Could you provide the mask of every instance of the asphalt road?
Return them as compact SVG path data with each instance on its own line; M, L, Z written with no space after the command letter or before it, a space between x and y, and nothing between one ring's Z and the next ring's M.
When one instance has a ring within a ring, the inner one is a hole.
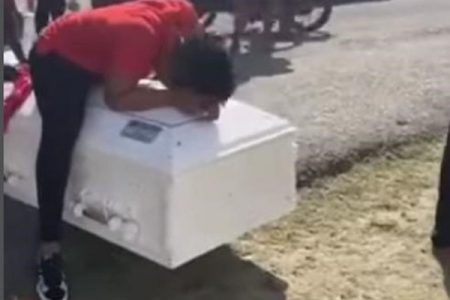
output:
M402 143L414 137L440 133L450 123L450 86L448 79L450 75L450 2L446 0L393 0L364 2L337 7L330 22L323 31L309 38L301 46L275 52L271 55L255 54L242 57L237 63L237 69L243 83L237 93L238 97L250 103L289 118L299 129L298 137L299 151L298 168L300 181L307 181L315 176L337 172L350 166L354 159L368 154L373 150Z

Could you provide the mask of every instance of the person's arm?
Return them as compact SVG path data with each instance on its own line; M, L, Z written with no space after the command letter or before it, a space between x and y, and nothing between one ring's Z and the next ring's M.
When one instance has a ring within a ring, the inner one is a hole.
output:
M172 107L189 114L193 113L198 114L190 109L196 108L195 103L197 103L199 96L189 90L183 89L163 89L154 87L146 83L141 83L128 79L116 77L110 77L105 82L105 93L104 97L105 103L111 110L118 111L142 111L165 107ZM204 112L204 118L212 120L218 118L219 112L219 108L211 107Z
M147 28L138 23L128 27L122 31L118 31L116 35L116 45L113 50L111 64L104 82L105 92L105 102L108 107L115 111L140 111L171 106L187 113L199 103L199 96L191 91L184 89L175 89L171 87L168 79L169 63L169 57L160 57L156 51L151 42L142 42L153 36L153 32L149 32ZM139 78L143 78L152 71L156 71L159 78L168 89L158 89L146 84L139 84ZM216 118L217 113L215 109L211 109L207 111L208 118Z
M113 47L111 47L110 61L104 78L105 104L111 109L115 111L137 111L148 110L161 107L172 106L171 102L173 98L170 91L157 89L145 84L139 83L139 79L143 79L155 70L155 66L159 58L159 51L155 44L157 37L154 31L140 21L115 28L115 41Z
M107 79L105 83L105 103L111 110L118 111L140 111L166 107L172 107L188 114L197 114L199 113L191 110L191 104L196 102L193 98L199 97L187 90L181 90L177 91L168 89L162 89L154 88L147 84L143 83L141 84L134 81L116 77ZM218 119L220 114L220 109L219 105L213 105L203 112L202 119L206 121L213 121Z
M111 109L115 111L139 111L170 106L176 106L173 94L170 90L153 88L147 84L143 84L132 80L116 76L105 79L105 104Z

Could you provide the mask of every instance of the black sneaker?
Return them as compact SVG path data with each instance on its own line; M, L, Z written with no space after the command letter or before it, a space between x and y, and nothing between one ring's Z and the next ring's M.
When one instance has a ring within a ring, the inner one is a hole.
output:
M36 290L40 300L68 300L68 289L62 267L62 257L58 254L54 254L53 256L47 259L41 259L38 272L38 280Z

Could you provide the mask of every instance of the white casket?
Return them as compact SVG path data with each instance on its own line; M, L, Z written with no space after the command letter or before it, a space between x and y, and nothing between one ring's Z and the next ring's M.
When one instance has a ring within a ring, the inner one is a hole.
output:
M240 102L229 101L219 121L213 122L202 122L171 109L162 109L140 113L114 113L103 106L100 90L91 95L85 123L75 152L69 186L66 194L64 218L69 223L169 268L175 268L219 246L230 242L252 229L283 216L294 208L296 196L295 183L295 164L296 152L294 148L295 130L287 121ZM5 194L33 206L37 205L35 188L34 167L40 132L40 118L32 95L14 117L4 138Z

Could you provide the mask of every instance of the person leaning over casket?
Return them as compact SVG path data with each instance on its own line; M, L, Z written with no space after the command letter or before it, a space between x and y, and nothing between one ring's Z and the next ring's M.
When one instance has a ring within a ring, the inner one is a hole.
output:
M444 275L444 282L447 293L450 298L450 127L447 135L447 139L442 162L440 182L438 202L436 213L435 228L432 241L435 255L442 267Z
M41 247L38 272L37 291L41 299L59 300L68 298L68 289L62 267L61 249L63 200L70 169L72 153L83 122L88 91L95 83L103 83L105 90L105 104L114 111L143 110L169 106L174 107L186 113L203 115L205 121L219 118L220 108L232 94L235 88L231 62L227 53L215 40L203 34L194 7L186 0L139 0L93 10L68 14L58 19L43 30L30 54L30 66L37 103L42 119L42 134L37 159L36 170L37 192L39 206ZM154 72L168 88L166 90L154 89L138 81Z

